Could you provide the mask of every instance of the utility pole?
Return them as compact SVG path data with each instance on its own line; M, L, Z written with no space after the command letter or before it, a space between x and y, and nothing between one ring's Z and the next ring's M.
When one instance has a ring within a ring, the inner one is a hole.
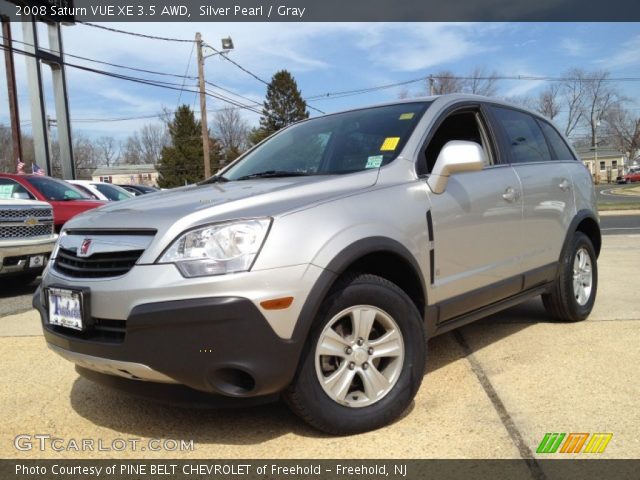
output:
M205 178L209 178L211 175L210 156L209 149L209 138L207 118L206 107L206 95L205 88L204 67L203 44L202 38L200 32L197 32L195 38L197 50L198 69L200 100L200 108L203 145L204 165L204 174Z
M435 81L432 75L429 75L428 79L429 87L429 95L432 96L434 95L435 88Z
M13 166L17 165L18 159L24 160L22 156L22 146L18 103L14 63L12 49L13 47L10 22L8 18L3 16L1 19L2 27L3 43L7 48L4 53L5 57L5 68L8 92L10 120L12 136Z

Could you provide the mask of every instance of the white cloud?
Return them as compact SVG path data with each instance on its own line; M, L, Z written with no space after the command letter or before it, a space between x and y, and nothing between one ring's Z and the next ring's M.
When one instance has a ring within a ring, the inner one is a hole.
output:
M626 67L640 64L640 33L626 41L617 49L615 54L606 58L603 58L595 62L608 69Z
M566 53L571 56L578 57L586 55L588 51L587 45L583 42L577 39L573 38L563 38L560 42L559 47Z

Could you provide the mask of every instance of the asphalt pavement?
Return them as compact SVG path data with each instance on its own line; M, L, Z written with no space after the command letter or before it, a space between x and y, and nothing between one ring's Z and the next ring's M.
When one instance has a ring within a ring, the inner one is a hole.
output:
M613 215L608 212L601 212L600 217L600 224L602 235L617 235L640 234L640 211L627 214L623 214L624 211L620 211Z
M0 363L3 367L3 380L0 384L0 457L13 458L375 458L563 458L568 455L534 453L546 432L567 432L613 433L603 454L580 454L581 458L640 458L640 411L637 407L640 381L640 301L631 282L640 263L640 235L606 235L599 261L600 280L595 308L587 321L563 325L549 320L538 298L429 341L428 372L412 406L400 420L385 428L355 437L327 437L308 427L280 403L245 409L224 410L180 409L133 398L92 383L78 376L72 365L46 348L36 311L28 310L0 317ZM13 444L18 434L46 434L68 441L87 439L103 442L107 449L86 451L18 450ZM194 441L192 451L113 450L116 440L147 442L150 438ZM15 300L4 289L0 304L5 312ZM14 302L18 312L25 308L24 300ZM17 298L28 296L28 291L17 289Z
M626 205L630 205L637 204L640 209L640 195L620 195L626 190L633 189L637 189L639 185L638 183L634 183L630 184L606 184L594 185L597 193L597 201L599 205L615 204Z

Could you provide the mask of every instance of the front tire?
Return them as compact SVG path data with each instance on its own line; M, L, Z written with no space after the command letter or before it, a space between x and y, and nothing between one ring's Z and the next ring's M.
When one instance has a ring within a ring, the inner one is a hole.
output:
M399 287L383 278L368 274L360 274L345 280L323 302L316 321L311 330L298 373L285 394L285 400L294 412L312 426L327 433L338 435L355 434L379 428L397 419L409 406L420 386L425 370L426 342L423 322L417 309L409 297Z
M597 256L591 240L584 233L577 231L574 235L569 246L566 250L560 265L560 273L551 291L547 294L542 295L543 304L547 312L555 319L567 322L575 322L585 320L590 313L596 298L598 279Z

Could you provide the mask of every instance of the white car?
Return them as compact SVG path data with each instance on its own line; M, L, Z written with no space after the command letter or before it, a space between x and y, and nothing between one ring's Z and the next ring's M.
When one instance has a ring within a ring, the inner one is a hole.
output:
M70 183L81 189L83 191L96 199L110 201L117 201L129 199L134 197L134 195L119 186L108 183L85 180L66 180Z

